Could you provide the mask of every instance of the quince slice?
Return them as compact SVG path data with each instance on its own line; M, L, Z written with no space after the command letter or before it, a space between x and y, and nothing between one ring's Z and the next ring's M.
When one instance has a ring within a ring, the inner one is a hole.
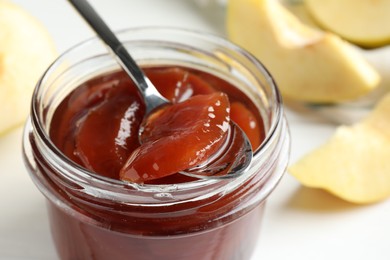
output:
M268 68L275 79L284 97L300 101L315 103L330 103L341 102L355 99L365 95L379 85L380 77L376 71L353 46L334 34L325 32L306 25L284 7L278 0L229 0L227 15L227 33L231 40L254 54Z
M305 186L317 188L322 188L347 201L355 203L371 203L381 201L390 196L390 96L390 93L378 103L376 107L367 118L351 126L340 126L327 143L305 156L296 163L289 167L289 172L299 180Z
M339 35L345 39L358 45L369 47L376 47L390 43L390 26L389 22L390 6L390 1L386 0L357 0L305 0L305 4L309 12L318 23L323 27Z
M54 43L43 25L20 7L7 1L0 0L0 134L22 123L28 115L30 107L30 101L33 90L39 78L54 59L56 54Z

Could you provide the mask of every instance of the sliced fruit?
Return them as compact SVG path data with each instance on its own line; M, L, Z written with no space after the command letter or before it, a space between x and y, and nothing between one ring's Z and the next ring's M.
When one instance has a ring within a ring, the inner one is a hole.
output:
M309 26L316 29L321 29L317 22L313 19L312 15L308 12L307 8L304 3L306 1L301 1L281 0L276 0L281 2L285 8L295 16L299 20L307 26Z
M367 118L352 126L341 126L327 143L310 153L289 168L289 172L299 180L305 186L317 188L323 188L345 200L356 203L373 203L384 199L390 197L390 112L390 95L387 95Z
M153 120L145 127L151 137L137 149L133 152L120 172L120 178L127 181L139 183L165 177L200 164L217 151L223 143L224 138L230 122L229 115L229 103L227 95L219 92L207 95L198 95L190 98L182 102L167 107Z
M0 134L11 128L21 124L26 118L29 112L32 92L39 78L54 59L56 55L54 44L52 39L44 27L35 19L19 7L9 2L0 0L0 102Z
M312 103L322 103L339 102L356 99L368 93L378 85L380 78L378 74L358 52L351 45L332 33L326 33L303 24L278 1L272 0L229 0L227 18L227 31L230 39L253 53L258 59L264 63L274 77L284 97Z
M376 47L390 43L390 26L389 22L390 6L390 1L386 0L357 0L305 0L308 11L319 24L325 28L339 35L350 42L367 47Z

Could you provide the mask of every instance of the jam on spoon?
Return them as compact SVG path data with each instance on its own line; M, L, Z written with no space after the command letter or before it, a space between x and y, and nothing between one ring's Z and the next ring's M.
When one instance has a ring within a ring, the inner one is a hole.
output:
M229 114L229 102L226 94L220 92L216 92L208 95L198 95L176 104L162 109L154 119L148 119L147 123L143 132L143 142L131 155L120 172L120 179L134 182L140 182L161 178L194 167L203 163L220 149L224 142L229 126L230 119Z

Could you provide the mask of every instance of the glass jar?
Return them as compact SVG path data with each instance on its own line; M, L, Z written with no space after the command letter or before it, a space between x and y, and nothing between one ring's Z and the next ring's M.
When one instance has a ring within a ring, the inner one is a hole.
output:
M119 70L119 66L99 40L95 38L85 41L66 52L48 69L39 82L33 95L31 116L26 125L23 144L26 165L33 181L46 198L52 234L60 259L137 259L198 260L202 259L223 260L249 259L256 244L266 200L281 178L287 166L290 146L288 129L283 112L281 97L275 84L265 68L247 52L223 39L202 33L168 28L136 28L119 32L118 36L140 65L162 65L183 66L205 71L224 79L233 84L252 100L263 119L266 136L264 142L254 153L254 159L250 170L240 178L219 180L199 180L187 183L158 185L127 183L94 174L65 157L53 144L48 134L52 117L57 106L69 93L86 80L110 71Z

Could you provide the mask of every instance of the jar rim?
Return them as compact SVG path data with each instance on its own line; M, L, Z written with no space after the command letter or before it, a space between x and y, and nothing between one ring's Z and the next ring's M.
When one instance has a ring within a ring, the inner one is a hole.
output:
M44 129L38 112L39 108L39 96L45 80L56 67L72 53L84 48L90 44L94 44L101 40L95 36L87 39L75 45L62 53L48 68L38 82L34 91L31 108L31 122L43 146L47 147L51 154L56 159L53 161L49 158L44 158L56 164L59 160L68 165L74 170L73 174L77 173L77 180L81 181L82 183L99 187L110 188L111 191L120 192L123 188L149 192L170 192L180 190L190 190L208 186L219 186L221 183L229 185L236 180L240 182L250 177L247 172L238 178L218 180L200 179L190 182L175 184L137 184L102 176L79 165L71 160L61 152L51 140L46 130ZM265 78L267 84L271 86L273 101L276 104L273 108L274 117L266 133L265 138L259 147L254 153L254 161L262 156L276 134L278 128L280 128L283 118L282 98L280 93L272 76L262 63L248 52L240 47L221 37L210 33L173 27L160 27L153 26L149 27L136 27L119 30L115 32L118 36L123 34L132 33L139 31L153 33L154 31L163 32L179 33L181 35L185 35L198 38L222 45L238 53L246 58L258 69Z

